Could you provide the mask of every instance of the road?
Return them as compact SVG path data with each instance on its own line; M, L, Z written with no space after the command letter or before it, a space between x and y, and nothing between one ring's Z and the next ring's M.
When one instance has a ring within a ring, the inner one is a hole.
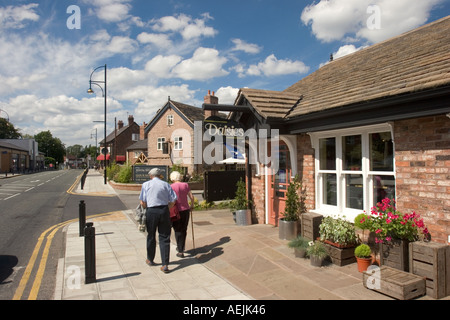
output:
M53 299L56 272L58 259L63 257L65 245L62 230L65 225L73 219L78 219L80 201L84 200L86 204L86 214L91 215L127 209L118 197L89 197L71 194L66 191L76 182L78 176L82 174L82 170L65 170L61 171L51 171L14 177L0 180L0 300L23 299L31 299L46 300Z

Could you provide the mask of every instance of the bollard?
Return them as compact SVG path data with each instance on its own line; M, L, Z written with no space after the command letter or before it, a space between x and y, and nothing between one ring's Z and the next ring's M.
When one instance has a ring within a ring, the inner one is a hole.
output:
M79 204L79 237L84 236L84 231L86 224L86 206L84 200L81 200Z
M95 229L92 222L88 222L84 231L85 241L85 284L93 283L96 282L96 269L95 246Z

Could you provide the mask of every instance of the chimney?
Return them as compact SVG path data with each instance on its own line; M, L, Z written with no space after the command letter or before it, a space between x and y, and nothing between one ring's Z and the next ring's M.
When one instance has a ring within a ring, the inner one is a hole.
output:
M144 121L142 126L140 126L140 140L145 140L145 128L147 125Z
M122 127L123 128L124 123L122 122L124 121L120 120L118 122L118 129L119 131Z
M128 126L130 126L134 123L134 119L133 115L129 115L128 120Z
M214 92L213 90L212 95L210 90L208 90L208 94L204 97L204 103L207 104L218 104L219 102L218 97L216 97ZM214 110L206 110L205 109L204 114L205 119L211 116L216 116L218 115L218 111Z

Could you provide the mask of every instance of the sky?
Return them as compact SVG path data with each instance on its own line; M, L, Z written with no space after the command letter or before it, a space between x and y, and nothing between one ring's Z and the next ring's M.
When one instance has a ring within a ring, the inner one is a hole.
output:
M150 122L158 109L164 106L168 99L200 107L208 90L214 91L221 104L233 104L239 89L243 87L282 91L324 65L332 53L335 59L444 17L450 15L450 0L318 0L314 1L268 0L80 0L8 1L0 0L0 117L7 118L23 134L33 135L49 130L67 146L77 145L95 145L96 128L98 143L103 137L104 103L101 89L93 84L94 95L87 94L91 74L96 67L107 66L107 133L113 132L115 119L126 122L130 114L139 125ZM93 73L92 80L104 80L104 67Z

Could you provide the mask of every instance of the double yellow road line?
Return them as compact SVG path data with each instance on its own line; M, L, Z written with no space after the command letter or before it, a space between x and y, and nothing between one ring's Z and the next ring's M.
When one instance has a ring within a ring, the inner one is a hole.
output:
M51 245L56 232L67 225L77 221L80 219L73 219L68 221L60 223L47 229L40 235L24 273L14 295L13 300L21 300L24 292L28 284L42 246L45 239L46 243L42 253L36 275L27 300L36 300L40 289L46 266ZM117 213L117 211L99 214L86 217L86 219L92 219Z
M13 300L21 300L25 290L28 284L42 246L45 239L45 246L42 253L36 275L27 300L36 300L38 295L44 274L52 241L57 231L69 224L74 223L80 219L72 219L53 226L44 231L39 237L30 259L19 284L13 297ZM80 181L82 175L80 175L75 182L69 189L67 192L73 194L74 189ZM117 213L116 210L115 212L105 213L89 216L85 219L90 219Z

